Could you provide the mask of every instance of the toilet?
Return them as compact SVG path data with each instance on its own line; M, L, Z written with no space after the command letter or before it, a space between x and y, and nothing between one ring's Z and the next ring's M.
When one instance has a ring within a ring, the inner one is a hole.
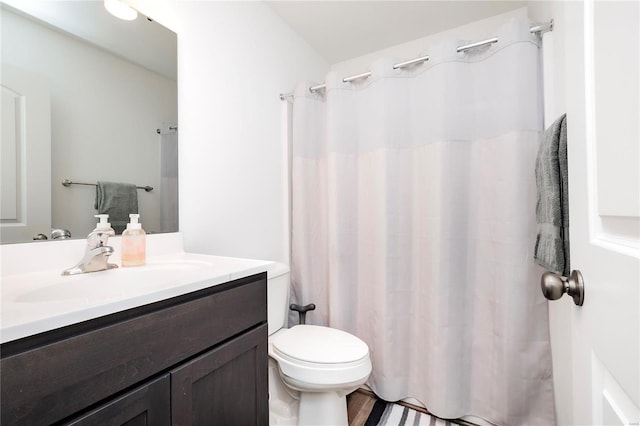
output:
M269 269L267 291L268 300L269 364L269 405L270 425L298 425L305 426L316 425L337 426L348 425L346 399L346 395L352 392L365 383L371 371L371 364L368 345L358 338L343 331L327 327L312 325L296 325L289 329L285 328L287 324L289 295L289 269L286 265L277 263Z

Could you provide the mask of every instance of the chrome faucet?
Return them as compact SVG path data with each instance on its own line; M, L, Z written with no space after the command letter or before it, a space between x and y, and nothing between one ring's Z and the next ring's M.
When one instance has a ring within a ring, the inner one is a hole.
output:
M100 218L100 222L94 230L87 236L87 245L84 257L78 264L63 271L61 275L72 275L84 273L94 272L117 268L117 265L108 263L108 258L114 251L113 247L107 245L109 236L115 235L115 231L111 228L109 223L106 222L108 215L94 215Z

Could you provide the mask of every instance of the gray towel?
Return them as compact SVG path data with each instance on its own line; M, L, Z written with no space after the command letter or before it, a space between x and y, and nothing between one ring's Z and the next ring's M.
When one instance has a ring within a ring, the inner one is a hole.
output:
M534 253L534 257L537 263L548 270L568 276L570 272L569 215L567 152L567 138L566 115L565 113L545 131L541 138L537 156L535 169L537 189L536 219L537 227L537 238Z
M129 213L138 213L138 202L136 186L132 184L98 181L97 184L94 208L97 209L99 214L108 214L111 227L115 230L116 234L121 234L129 221Z

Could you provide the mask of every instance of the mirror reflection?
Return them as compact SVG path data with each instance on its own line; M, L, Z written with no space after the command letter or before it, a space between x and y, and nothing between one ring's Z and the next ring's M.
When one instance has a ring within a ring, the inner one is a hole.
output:
M135 191L141 223L148 233L173 232L178 230L177 155L178 136L176 64L177 50L176 34L142 15L131 21L121 20L108 13L101 2L4 0L1 5L2 99L1 204L0 239L1 243L33 241L34 237L64 236L67 229L73 238L84 238L96 225L96 182L114 182L143 187ZM118 197L112 198L113 206L127 214L130 206L119 205ZM63 180L75 183L63 186Z

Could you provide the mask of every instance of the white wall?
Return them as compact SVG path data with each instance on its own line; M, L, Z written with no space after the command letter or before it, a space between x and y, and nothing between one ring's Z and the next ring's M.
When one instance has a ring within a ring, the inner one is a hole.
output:
M159 231L160 172L159 139L156 130L162 122L177 122L177 91L176 82L126 61L90 44L15 14L7 10L2 10L2 62L42 75L50 84L51 101L52 185L52 226L70 229L73 236L83 238L95 227L94 208L95 187L73 185L67 189L60 184L63 179L94 183L99 180L122 182L153 186L156 190L149 193L138 191L141 220L147 231Z
M283 126L283 105L278 93L291 91L298 80L320 78L328 71L328 64L262 2L163 2L156 4L142 0L133 2L135 6L178 33L178 65L180 136L180 229L184 234L185 248L189 251L220 255L268 259L288 262L287 183L285 178L286 156Z

